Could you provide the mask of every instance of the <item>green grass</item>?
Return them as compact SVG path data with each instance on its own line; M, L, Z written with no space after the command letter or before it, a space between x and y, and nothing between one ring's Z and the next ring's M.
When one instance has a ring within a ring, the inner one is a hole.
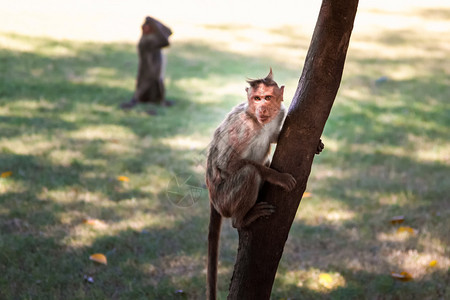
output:
M130 97L133 91L137 60L134 44L122 43L91 43L0 33L2 40L7 42L0 50L0 173L11 171L11 176L0 179L0 299L202 299L204 294L208 206L207 193L203 188L195 202L179 202L165 193L174 187L174 177L192 176L192 184L202 187L204 152L213 131L231 107L243 100L246 77L264 76L271 65L279 82L287 85L287 105L294 92L309 39L294 28L284 28L263 31L268 38L277 37L273 53L259 49L237 48L233 42L246 43L238 37L225 45L211 40L178 40L168 51L167 89L169 98L177 102L173 108L158 108L158 116L147 116L145 105L126 113L117 105ZM450 145L449 72L445 47L439 35L394 31L368 37L357 35L353 38L341 88L323 135L326 149L315 161L308 188L313 196L303 199L289 238L273 289L273 299L438 299L449 298L449 203ZM237 233L226 223L223 230L219 275L220 296L225 299L237 247ZM405 224L417 230L415 235L397 233L398 226L388 222L395 215L405 215ZM223 25L202 28L207 32L234 35L236 27ZM390 273L408 271L415 278L408 282L394 281ZM93 253L104 253L109 265L98 265L88 259ZM82 223L85 218L99 219L101 223L93 226ZM320 282L324 272L334 280L328 285ZM374 44L378 48L368 52L363 43ZM128 176L129 182L118 181L117 176ZM92 276L94 283L85 282L84 276ZM382 75L389 78L384 82L376 82ZM432 260L438 261L435 267L428 266Z

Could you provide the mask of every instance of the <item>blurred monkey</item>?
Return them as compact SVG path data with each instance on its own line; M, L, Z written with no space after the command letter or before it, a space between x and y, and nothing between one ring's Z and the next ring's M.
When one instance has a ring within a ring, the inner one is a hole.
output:
M171 29L152 17L147 16L142 27L142 35L139 41L138 46L139 61L135 93L130 101L121 104L121 108L126 109L132 108L138 103L144 103L146 102L158 104L170 104L165 99L164 74L166 61L161 49L165 47L169 46L169 37L172 33Z

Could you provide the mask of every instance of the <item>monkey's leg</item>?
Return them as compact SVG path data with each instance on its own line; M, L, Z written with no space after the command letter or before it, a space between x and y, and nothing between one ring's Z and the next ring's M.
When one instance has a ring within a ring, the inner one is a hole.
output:
M143 79L140 79L135 91L134 98L139 102L155 102L155 95L154 97L155 92L157 92L155 89L155 80L151 78L147 78Z
M254 171L250 170L246 170L248 173L244 180L240 182L240 187L236 190L234 194L236 198L231 200L234 205L232 216L232 225L236 228L242 228L247 226L260 217L271 215L274 211L274 207L267 203L259 203L255 204L258 196L261 180L260 176Z
M136 97L132 97L130 101L124 102L120 104L120 107L123 109L130 109L136 105L137 105L138 101L134 98Z
M236 164L241 165L250 165L254 167L263 180L267 181L273 184L280 186L289 191L295 187L296 182L294 178L290 174L286 173L281 173L271 168L265 166L253 161L245 159L242 159Z

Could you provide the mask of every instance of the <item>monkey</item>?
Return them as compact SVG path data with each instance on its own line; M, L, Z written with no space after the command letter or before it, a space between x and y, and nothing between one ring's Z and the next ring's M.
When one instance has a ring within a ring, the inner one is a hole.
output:
M296 185L296 181L292 175L287 173L281 173L269 167L270 163L269 153L271 144L276 143L286 115L286 110L283 103L284 86L279 87L273 77L272 68L266 78L246 80L250 86L245 89L247 96L247 101L235 106L215 131L208 151L205 181L209 192L210 204L210 219L208 239L207 288L207 299L216 299L217 274L220 234L222 218L231 218L233 227L237 229L245 228L258 218L271 215L275 211L273 206L264 202L257 203L258 192L264 181L279 186L288 191L292 190ZM323 150L323 144L320 139L316 152L318 154Z
M171 103L165 100L164 72L165 64L165 58L162 53L161 49L165 47L169 46L169 37L172 33L171 29L152 17L147 16L141 28L142 34L137 47L139 60L135 92L130 101L121 104L121 109L129 109L133 107L138 103L149 102L157 104L163 104L170 105Z

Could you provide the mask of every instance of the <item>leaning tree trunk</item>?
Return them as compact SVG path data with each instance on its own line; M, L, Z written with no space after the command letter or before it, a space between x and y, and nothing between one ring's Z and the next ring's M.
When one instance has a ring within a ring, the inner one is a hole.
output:
M279 171L291 173L297 179L297 185L293 191L287 192L273 185L264 184L259 200L271 203L276 206L276 212L268 218L255 221L250 227L239 231L239 246L228 298L240 300L269 299L277 269L288 235L302 196L305 190L315 151L339 87L350 37L357 8L358 0L323 0L319 15L301 77L278 142L271 167Z

